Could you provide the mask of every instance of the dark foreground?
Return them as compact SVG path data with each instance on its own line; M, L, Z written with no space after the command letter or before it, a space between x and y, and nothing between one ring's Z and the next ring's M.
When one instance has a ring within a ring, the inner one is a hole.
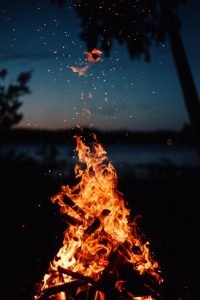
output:
M162 289L163 299L175 300L182 299L199 299L200 271L200 237L199 233L200 223L200 206L199 202L200 188L200 168L194 167L175 167L171 165L147 165L148 176L138 178L134 170L127 168L118 170L119 176L119 190L124 193L124 198L129 204L133 215L143 214L140 224L142 230L150 241L152 249L156 258L160 263L165 281ZM55 166L53 162L39 164L33 161L20 158L9 157L0 159L1 167L1 183L0 187L1 197L1 277L0 298L6 300L16 299L23 300L33 299L35 286L42 278L48 267L49 262L62 244L62 236L65 226L60 219L58 209L55 205L51 204L50 197L58 192L61 184L67 184L73 181L72 168L67 177L53 176L49 170L53 170Z

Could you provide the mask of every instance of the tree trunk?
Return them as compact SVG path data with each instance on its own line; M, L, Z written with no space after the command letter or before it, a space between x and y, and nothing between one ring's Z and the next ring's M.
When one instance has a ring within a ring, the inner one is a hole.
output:
M176 15L173 11L169 2L165 0L160 0L160 3L163 16L165 19L166 27L169 38L171 48L174 60L177 70L181 85L184 97L184 99L191 126L195 142L200 153L200 104L198 94L194 81L187 57L179 30L179 26Z

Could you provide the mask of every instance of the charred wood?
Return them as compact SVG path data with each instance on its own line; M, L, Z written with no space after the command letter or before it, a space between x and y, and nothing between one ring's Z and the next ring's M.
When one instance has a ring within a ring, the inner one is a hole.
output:
M82 223L81 221L65 213L66 214L62 214L62 220L68 224L71 225L75 226L77 225L81 225Z
M125 258L129 261L131 259L130 254L129 254L127 249L125 248L123 244L120 244L118 248L118 252L123 256L125 257L123 258Z
M87 283L95 284L95 280L93 278L86 276L83 275L79 273L71 271L71 270L63 268L64 267L58 266L58 271L64 274L66 274L76 279L82 280L86 282Z
M85 212L75 203L74 202L74 201L69 198L69 197L64 194L65 195L62 195L63 202L74 210L79 216L83 217L85 216Z
M101 223L101 221L100 220L104 218L110 214L110 210L106 209L104 209L101 213L99 217L99 219L97 216L91 225L85 230L84 234L89 235L90 235L94 232L100 227Z
M114 288L117 278L118 266L124 261L124 257L123 257L118 253L118 249L117 249L110 255L109 259L109 263L102 273L101 277L100 278L96 284L96 289L102 291L106 292L107 289L111 289L112 285Z
M90 226L85 230L84 234L89 235L90 235L97 230L100 226L100 224L101 224L99 219L97 217Z
M70 282L48 288L41 292L41 296L40 294L36 299L37 300L47 300L48 298L49 297L58 293L69 290L73 288L78 288L80 286L85 284L85 281L81 280L75 280L77 281Z

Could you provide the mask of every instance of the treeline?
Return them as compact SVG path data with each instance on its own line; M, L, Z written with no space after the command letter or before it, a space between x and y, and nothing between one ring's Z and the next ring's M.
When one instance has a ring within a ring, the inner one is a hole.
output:
M40 143L59 144L63 144L73 141L73 136L78 135L83 135L87 139L91 139L92 135L95 134L100 142L105 143L139 143L146 144L156 143L172 145L175 144L184 144L193 145L193 139L190 128L186 126L180 131L162 130L145 132L139 131L118 130L114 131L106 131L95 129L85 128L81 129L77 128L69 129L56 130L28 129L19 128L10 130L6 132L1 132L0 142L8 144L9 143Z

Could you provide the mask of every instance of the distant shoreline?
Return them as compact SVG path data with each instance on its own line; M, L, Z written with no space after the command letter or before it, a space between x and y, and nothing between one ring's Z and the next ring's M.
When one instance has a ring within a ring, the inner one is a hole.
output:
M5 132L1 132L0 143L3 144L12 144L10 143L19 144L24 143L28 144L37 143L60 144L65 144L69 142L73 142L73 135L83 135L87 139L91 139L92 134L95 133L97 136L98 140L102 143L116 144L120 143L127 144L163 144L174 145L172 144L194 145L191 133L189 127L185 130L179 131L166 130L148 131L143 132L141 131L115 130L111 131L105 131L97 129L92 129L86 128L80 129L76 128L72 129L52 130L42 129L32 129L16 128Z

